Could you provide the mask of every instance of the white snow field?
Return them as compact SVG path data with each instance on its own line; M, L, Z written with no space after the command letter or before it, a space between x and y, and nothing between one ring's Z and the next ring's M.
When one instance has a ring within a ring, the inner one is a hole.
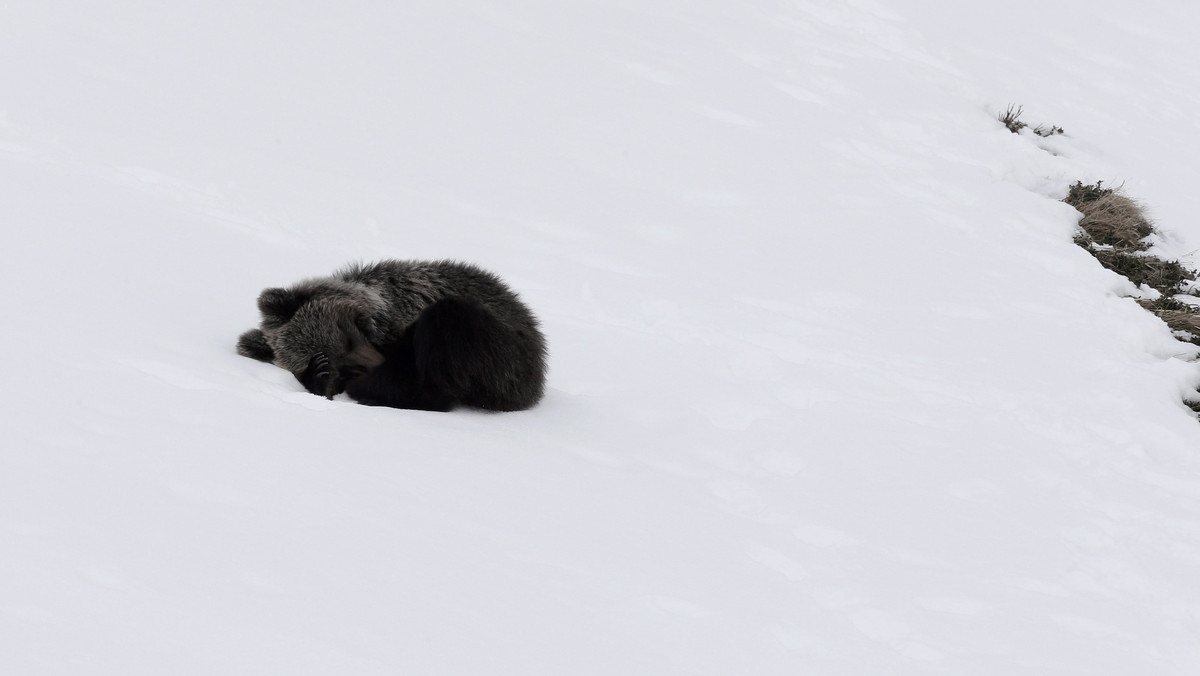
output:
M46 3L20 0L0 4L0 259L3 310L0 460L0 674L998 674L1200 674L1200 425L1181 399L1200 382L1196 353L1126 296L1136 291L1071 242L1077 214L1058 201L1074 180L1122 182L1156 217L1167 257L1199 249L1200 8L1177 0L969 3L940 0L645 0L377 2ZM530 412L442 414L375 408L308 395L288 372L235 354L236 336L257 323L256 294L357 261L391 257L471 260L502 275L541 317L553 352L547 398ZM1012 135L995 120L1009 104L1024 104L1026 122L1063 125L1066 136Z

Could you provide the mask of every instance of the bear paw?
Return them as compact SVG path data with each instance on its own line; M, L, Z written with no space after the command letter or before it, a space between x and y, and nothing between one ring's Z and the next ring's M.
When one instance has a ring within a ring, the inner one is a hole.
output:
M324 353L318 353L312 357L306 371L298 377L300 381L309 392L331 399L340 392L339 378L335 367Z

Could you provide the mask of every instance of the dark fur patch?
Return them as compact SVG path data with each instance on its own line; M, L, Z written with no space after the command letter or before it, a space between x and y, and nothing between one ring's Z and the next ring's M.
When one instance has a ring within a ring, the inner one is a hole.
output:
M429 410L445 410L462 405L501 411L521 410L533 406L542 396L540 373L529 372L532 365L512 358L520 352L520 333L505 325L489 310L477 301L450 296L429 306L398 342L385 348L383 365L346 384L346 392L354 399L366 404Z

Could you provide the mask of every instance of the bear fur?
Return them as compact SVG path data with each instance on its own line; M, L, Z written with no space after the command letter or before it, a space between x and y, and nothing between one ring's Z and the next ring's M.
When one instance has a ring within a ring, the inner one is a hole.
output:
M409 261L387 260L369 264L353 264L330 276L309 279L285 288L267 288L258 297L261 325L240 335L236 348L240 355L271 363L292 372L308 391L330 398L343 391L359 403L410 409L446 411L460 405L500 411L522 410L534 406L543 396L546 366L546 344L535 316L497 276L472 265L451 261Z

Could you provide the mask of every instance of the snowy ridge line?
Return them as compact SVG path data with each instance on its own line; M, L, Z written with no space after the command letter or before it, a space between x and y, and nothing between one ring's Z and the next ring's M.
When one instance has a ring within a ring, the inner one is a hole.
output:
M1091 185L1077 179L1061 201L1076 209L1080 215L1074 242L1087 251L1106 268L1125 278L1144 295L1127 296L1166 324L1176 339L1200 348L1200 288L1196 283L1198 272L1175 259L1164 258L1148 252L1162 235L1147 216L1142 204L1124 194L1123 185L1106 188L1101 180ZM997 119L1018 136L1025 129L1042 138L1066 134L1061 126L1040 124L1031 127L1021 119L1023 106L1010 105ZM1183 404L1200 415L1200 387L1183 395ZM1190 352L1174 357L1196 362L1198 352L1194 347ZM1050 153L1049 148L1038 146Z

